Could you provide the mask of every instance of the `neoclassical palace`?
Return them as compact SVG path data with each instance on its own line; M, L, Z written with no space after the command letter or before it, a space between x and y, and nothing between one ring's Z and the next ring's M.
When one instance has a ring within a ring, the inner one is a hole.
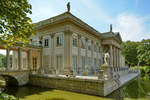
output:
M96 30L75 16L70 12L70 3L67 4L68 11L61 14L57 16L35 23L36 35L30 37L30 44L24 47L20 44L15 45L17 46L7 48L6 56L7 60L7 69L3 71L0 70L0 74L7 78L6 79L10 76L14 77L18 82L19 85L24 85L28 83L32 85L51 88L61 89L83 93L86 93L94 95L105 96L109 94L123 85L129 81L132 80L138 76L137 72L130 70L125 65L125 60L121 53L121 46L122 40L119 32L113 32L111 24L109 32L102 33ZM10 63L10 51L12 51L12 63ZM4 44L0 45L0 49L4 48ZM6 83L13 83L11 80Z
M41 71L45 73L56 74L64 74L72 72L73 74L84 75L96 75L98 69L100 69L102 64L104 63L103 59L105 53L109 53L109 65L112 67L124 67L124 59L122 55L121 54L121 48L120 46L122 42L119 32L113 32L112 29L112 25L110 25L110 30L107 32L103 33L99 32L72 14L69 11L54 17L36 23L36 36L32 36L31 39L31 43L29 47L20 48L16 51L13 52L13 62L12 66L16 66L12 68L18 68L19 66L23 69L25 69L29 67L34 70L43 70ZM23 53L19 54L19 51Z

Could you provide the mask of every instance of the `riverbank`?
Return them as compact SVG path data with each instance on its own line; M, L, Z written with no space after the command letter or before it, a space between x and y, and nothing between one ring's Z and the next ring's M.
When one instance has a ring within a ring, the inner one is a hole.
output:
M41 88L41 87L30 86L16 87L7 87L5 91L7 93L11 95L13 95L20 98L20 100L150 100L150 96L148 96L148 93L150 93L150 85L149 87L150 80L142 80L142 79L139 81L136 79L134 80L120 88L112 93L106 97L93 96L85 94L77 93L66 91L54 89Z

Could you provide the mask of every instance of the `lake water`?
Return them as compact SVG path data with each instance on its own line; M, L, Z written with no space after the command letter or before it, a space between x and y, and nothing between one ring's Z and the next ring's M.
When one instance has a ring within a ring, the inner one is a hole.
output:
M16 97L20 98L22 100L150 100L150 81L149 77L144 77L139 80L137 79L127 84L121 88L113 92L113 93L106 97L93 96L91 95L84 94L72 92L60 90L52 89L43 88L31 86L25 86L17 88L15 87L7 87L4 92L15 96Z

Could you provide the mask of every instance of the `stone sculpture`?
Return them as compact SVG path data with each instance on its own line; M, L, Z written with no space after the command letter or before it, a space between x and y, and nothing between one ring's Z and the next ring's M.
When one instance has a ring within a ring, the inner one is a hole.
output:
M109 53L105 53L104 58L104 64L108 65L109 63L110 56Z
M67 12L70 12L70 2L68 2L67 5Z

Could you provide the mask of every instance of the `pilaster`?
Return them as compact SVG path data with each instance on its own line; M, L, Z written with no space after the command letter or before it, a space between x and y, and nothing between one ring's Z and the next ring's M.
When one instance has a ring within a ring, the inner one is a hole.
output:
M20 72L22 69L22 63L23 65L22 61L23 63L22 58L22 47L19 47L18 50L18 59L19 61L18 64Z
M73 74L72 71L73 73L72 62L72 36L73 32L71 30L67 30L65 31L64 32L64 68L65 74Z
M30 49L29 52L29 70L32 70L32 49Z
M110 67L113 67L113 54L112 45L109 45L109 48L110 52L109 50L110 54Z
M78 73L82 72L81 71L80 60L81 62L81 35L78 35L78 62L77 60L78 64Z
M53 34L50 34L51 40L50 44L51 42L51 51L50 49L51 59L50 57L51 61L51 65L50 63L51 67L50 69L52 70L52 74L56 74L57 73L53 71L55 70L56 72L56 66L54 66L55 56L55 43L54 36L55 38L55 33L51 33Z

